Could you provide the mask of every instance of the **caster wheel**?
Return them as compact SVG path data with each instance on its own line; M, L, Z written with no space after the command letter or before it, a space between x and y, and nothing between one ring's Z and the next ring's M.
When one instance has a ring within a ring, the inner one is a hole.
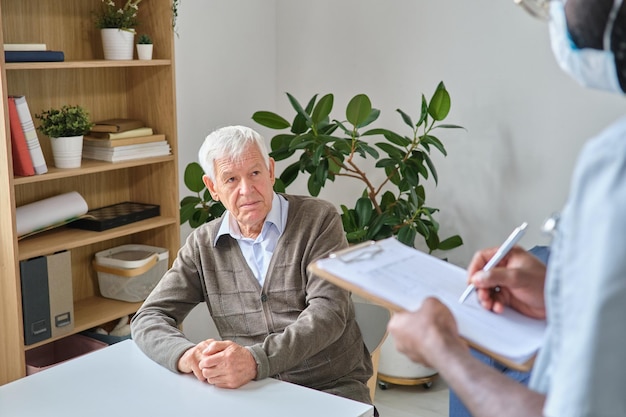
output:
M388 387L387 383L383 382L378 382L378 385L381 390L386 390Z
M424 389L430 389L432 387L433 383L429 381L429 382L424 383L423 386Z

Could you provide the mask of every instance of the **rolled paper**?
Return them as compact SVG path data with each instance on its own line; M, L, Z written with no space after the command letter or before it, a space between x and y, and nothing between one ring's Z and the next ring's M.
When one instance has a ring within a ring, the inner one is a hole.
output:
M20 236L50 227L59 224L66 223L83 215L89 210L86 202L82 196L77 192L73 191L68 193L58 195L21 206L16 208L16 225L18 237Z

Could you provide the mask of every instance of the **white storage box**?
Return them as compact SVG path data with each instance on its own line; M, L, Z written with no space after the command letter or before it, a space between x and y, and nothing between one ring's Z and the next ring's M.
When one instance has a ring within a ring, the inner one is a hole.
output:
M120 246L96 253L93 265L98 275L99 286L102 297L131 302L143 301L148 296L167 270L168 264L168 249L144 245L131 245Z

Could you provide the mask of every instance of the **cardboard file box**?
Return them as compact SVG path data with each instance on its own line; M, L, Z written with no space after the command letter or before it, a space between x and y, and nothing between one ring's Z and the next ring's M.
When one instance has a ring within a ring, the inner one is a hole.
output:
M75 334L26 351L25 355L27 376L33 374L59 364L66 361L108 346L106 343L79 334Z

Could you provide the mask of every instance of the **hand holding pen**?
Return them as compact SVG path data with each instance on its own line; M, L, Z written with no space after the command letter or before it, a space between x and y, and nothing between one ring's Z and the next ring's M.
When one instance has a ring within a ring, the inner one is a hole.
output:
M488 272L484 271L485 267L494 257L499 248L488 248L476 252L467 268L468 275L475 286L471 287L476 291L478 301L482 307L495 313L502 313L507 306L529 317L540 319L545 318L544 286L546 275L546 265L531 253L520 247L514 245L503 259L496 263ZM494 288L499 288L500 292L495 292Z
M483 268L483 272L488 272L495 266L502 261L502 260L522 237L528 224L525 222L515 229L498 249L491 259L487 263ZM459 299L459 303L463 303L467 298L475 289L473 284L470 283Z

